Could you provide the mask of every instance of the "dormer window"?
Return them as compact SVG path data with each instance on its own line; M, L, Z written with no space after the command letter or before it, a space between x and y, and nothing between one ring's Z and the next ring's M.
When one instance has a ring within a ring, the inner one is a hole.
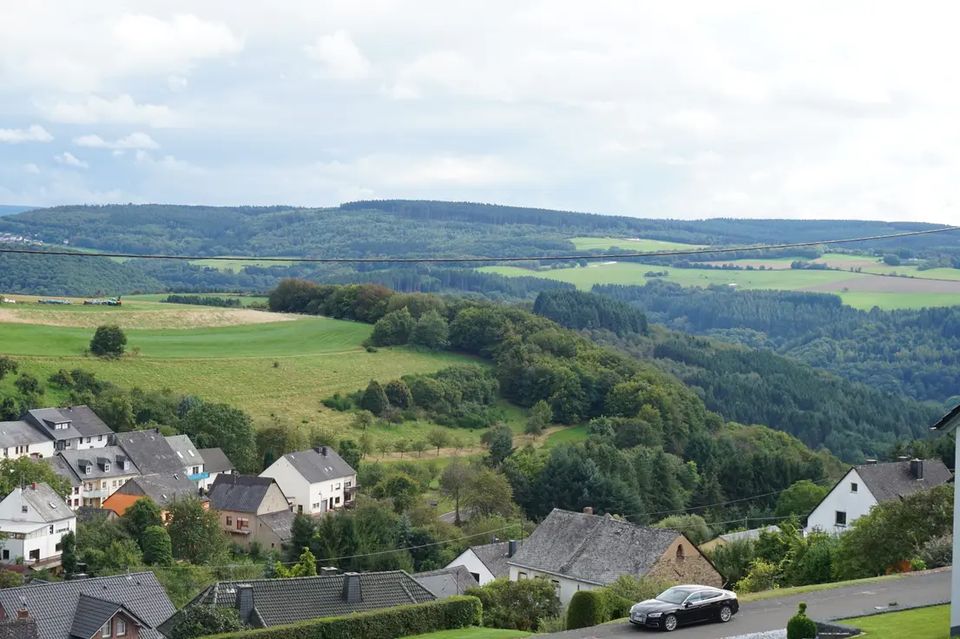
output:
M111 468L111 466L109 462L107 462L103 464L103 468L104 472L110 472Z
M83 473L87 475L91 474L92 470L92 466L90 465L84 465L83 468Z

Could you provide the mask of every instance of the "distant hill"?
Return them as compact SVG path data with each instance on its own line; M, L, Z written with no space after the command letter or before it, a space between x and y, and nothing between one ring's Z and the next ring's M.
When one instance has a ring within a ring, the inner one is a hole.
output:
M14 205L0 205L0 217L15 214L34 209L35 207L30 206Z

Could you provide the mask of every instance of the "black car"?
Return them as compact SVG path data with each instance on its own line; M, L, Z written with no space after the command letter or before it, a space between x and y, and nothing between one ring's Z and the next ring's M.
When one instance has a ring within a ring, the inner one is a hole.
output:
M671 631L681 625L711 621L728 622L739 609L738 599L734 592L708 586L690 585L682 585L670 588L653 599L640 602L631 607L629 620L634 625Z

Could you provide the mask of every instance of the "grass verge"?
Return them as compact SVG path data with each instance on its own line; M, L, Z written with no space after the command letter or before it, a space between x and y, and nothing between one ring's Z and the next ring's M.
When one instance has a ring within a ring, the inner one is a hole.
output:
M944 639L949 635L950 618L950 605L940 605L929 607L840 620L842 624L859 628L864 632L862 636L875 639Z

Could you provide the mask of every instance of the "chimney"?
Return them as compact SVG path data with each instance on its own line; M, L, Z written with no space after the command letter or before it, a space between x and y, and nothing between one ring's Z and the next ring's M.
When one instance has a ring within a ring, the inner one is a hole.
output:
M245 624L249 622L252 613L254 609L254 601L252 584L236 584L236 605L241 621Z
M924 473L923 460L915 458L910 461L910 469L912 477L916 480L922 480L924 477Z
M910 459L909 456L901 455L902 456L898 456L897 460L900 462L905 462L909 460Z
M318 446L314 448L315 452L323 456L327 456L327 446Z
M517 540L512 539L508 541L508 553L507 557L512 558L516 552L518 547L518 543Z
M593 515L594 511L593 507L589 506L583 508L583 512L584 514Z
M868 458L864 461L866 465L874 465L878 464L877 459L872 458Z
M24 604L22 607L17 610L16 617L19 620L23 620L30 619L29 612Z
M339 570L336 566L321 566L320 569L320 575L325 576L330 576L338 574Z
M343 600L349 604L356 604L362 601L360 577L359 573L353 572L348 572L343 574Z

